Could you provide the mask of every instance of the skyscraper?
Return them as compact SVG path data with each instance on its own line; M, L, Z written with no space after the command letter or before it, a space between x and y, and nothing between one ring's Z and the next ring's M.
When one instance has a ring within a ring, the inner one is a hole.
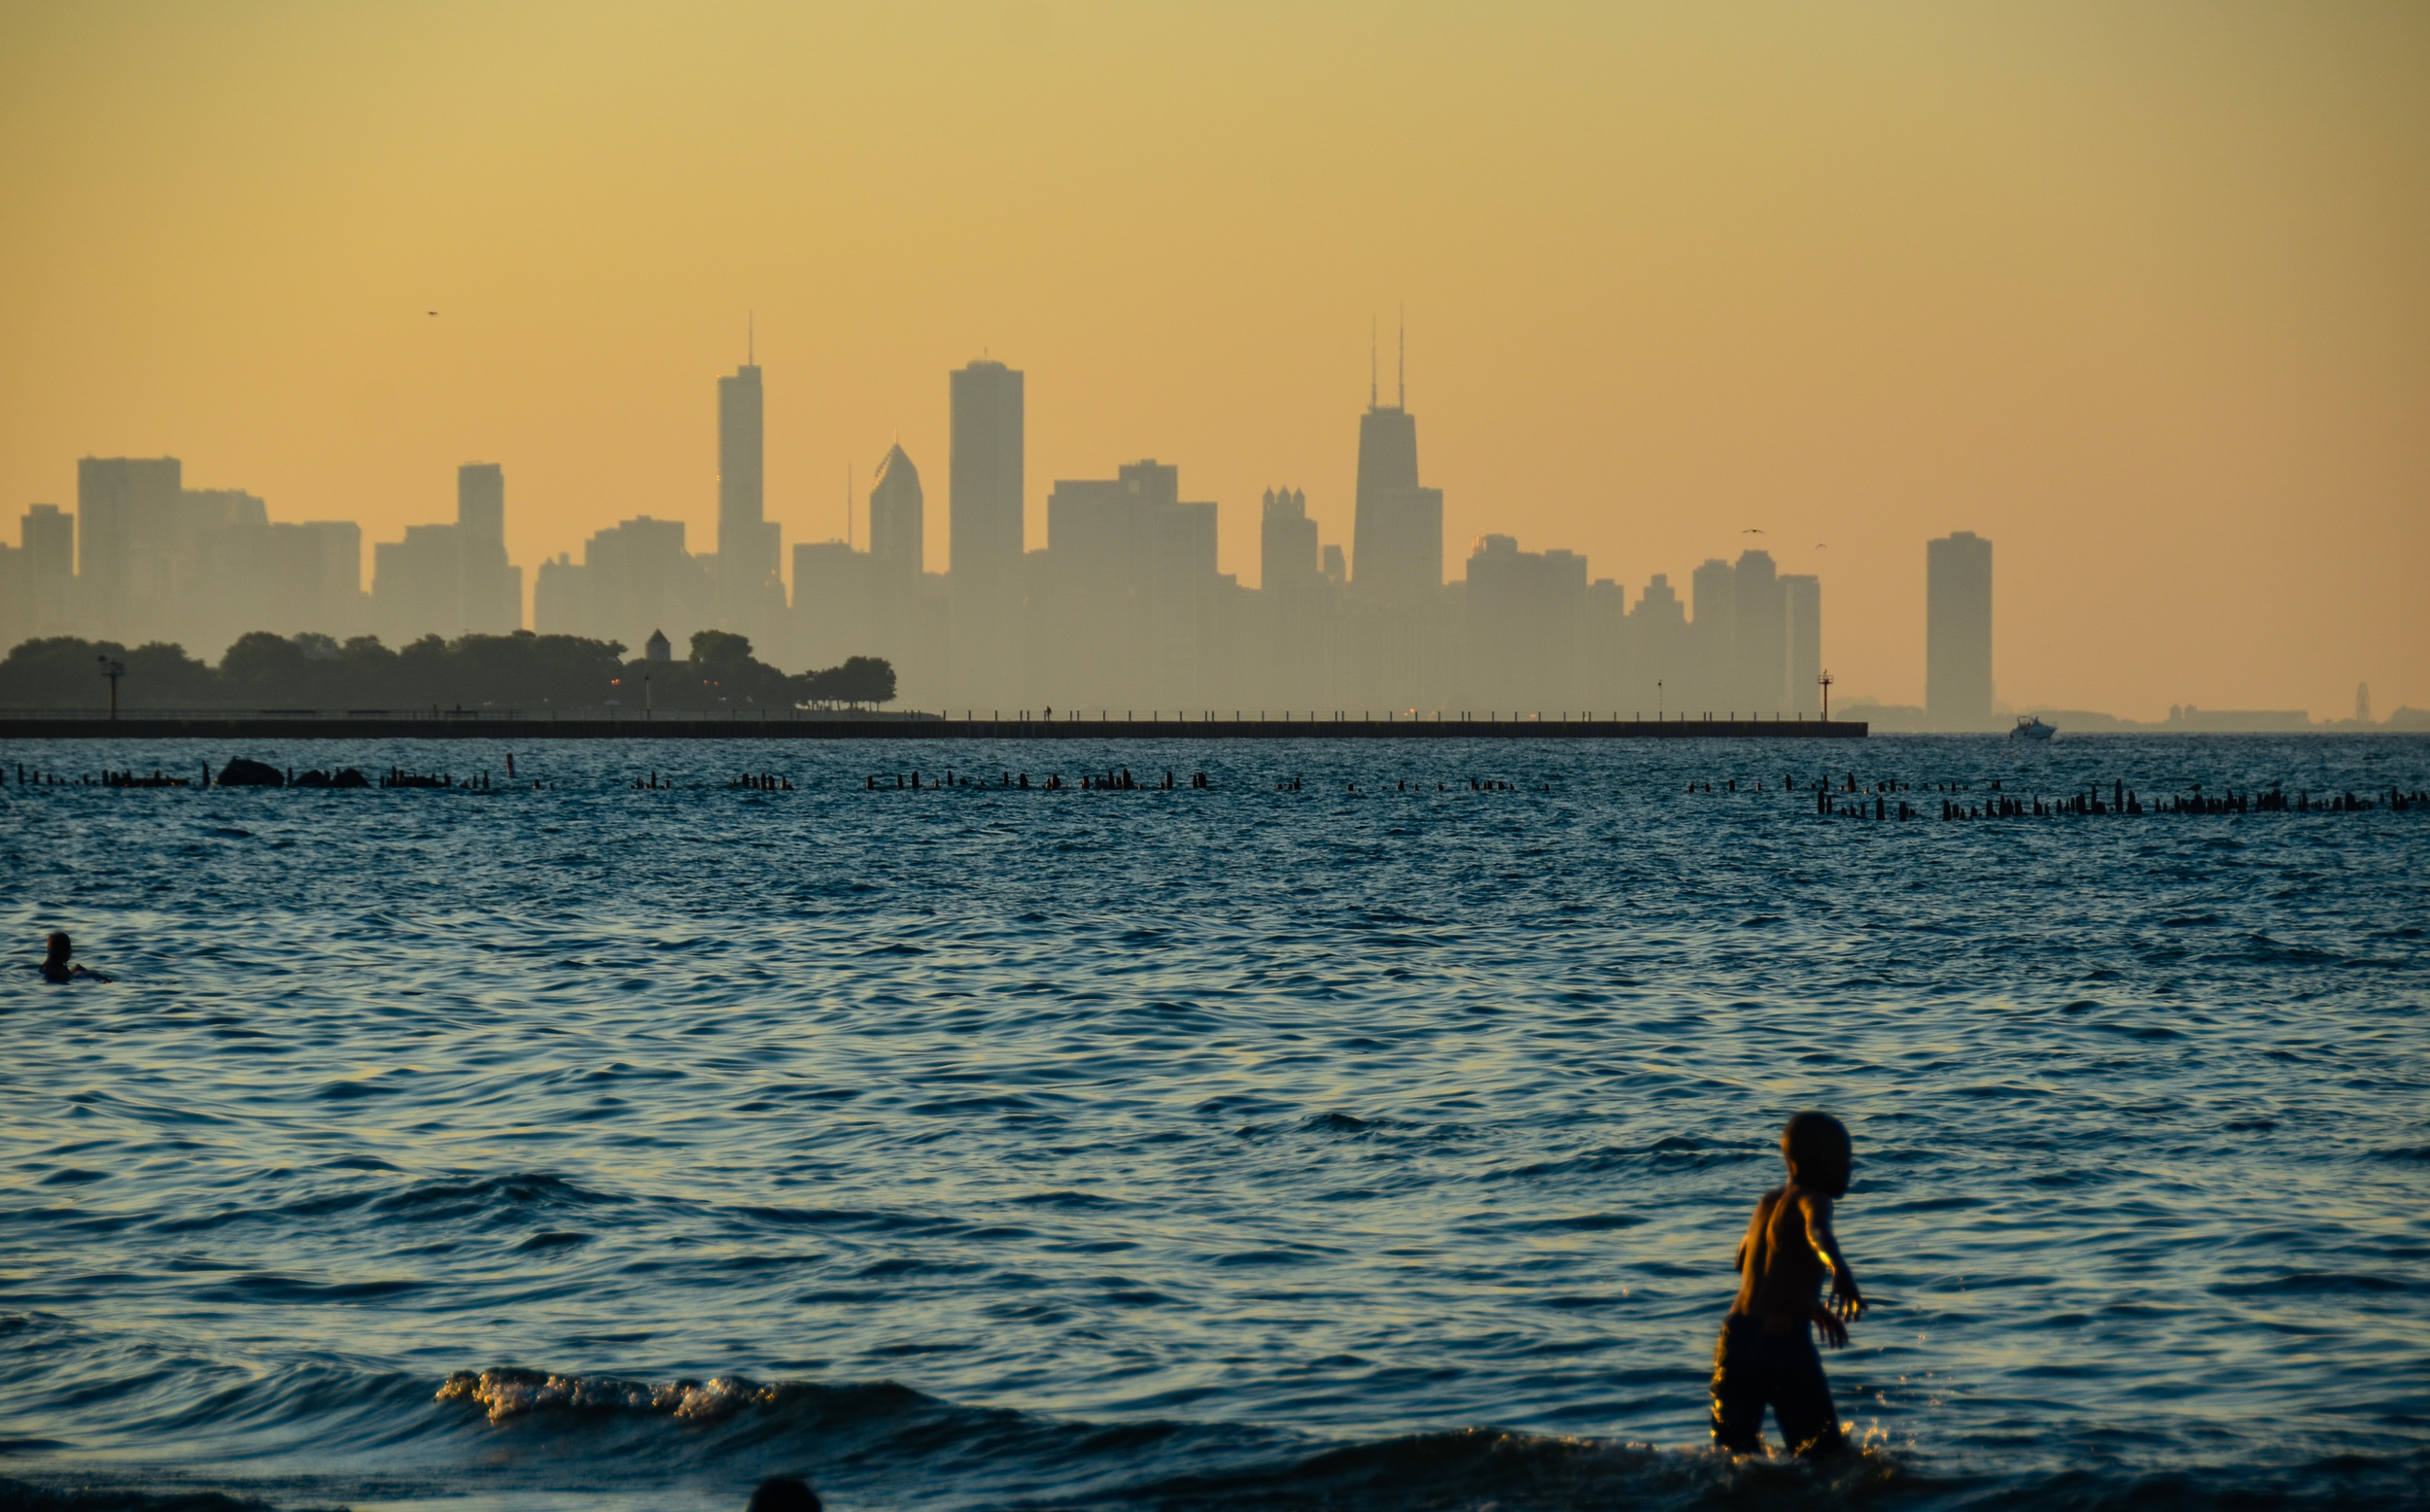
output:
M19 548L23 555L22 601L17 604L24 635L59 635L71 629L75 587L76 516L52 504L32 504L19 523Z
M869 496L870 550L879 573L889 580L917 580L922 572L924 548L924 497L917 467L899 444L895 444L881 463Z
M1665 574L1655 572L1630 614L1630 665L1622 705L1631 712L1664 714L1685 708L1687 666L1691 660L1685 608Z
M1993 729L1993 655L1992 650L1993 543L1969 532L1961 532L1927 542L1927 720L1932 730L1973 731Z
M1788 686L1784 711L1819 717L1821 703L1819 681L1822 670L1820 583L1818 575L1788 574L1780 577L1787 630Z
M506 635L523 628L521 569L508 564L503 539L504 485L501 465L475 463L459 467L457 516L454 524L406 527L404 540L375 544L371 614L376 632L399 642L434 633L450 638L465 634Z
M1467 670L1459 693L1467 708L1535 713L1580 708L1585 702L1578 669L1588 591L1586 558L1566 550L1523 553L1512 535L1487 534L1477 540L1466 565L1464 603Z
M453 525L406 526L401 541L375 543L372 612L374 632L396 646L433 634L451 639L462 632L461 615L459 530Z
M510 634L523 625L520 569L508 564L503 534L504 490L502 466L494 464L468 464L460 466L457 527L459 620L463 631L496 635Z
M1719 715L1730 709L1735 666L1736 601L1733 567L1724 559L1708 559L1690 574L1691 619L1688 630L1689 654L1679 683L1669 689L1682 709Z
M950 567L958 591L963 583L1011 586L1017 579L1024 547L1024 374L996 361L982 360L951 374L951 452L949 461Z
M1262 501L1261 530L1261 590L1271 592L1313 586L1319 581L1318 524L1306 516L1304 492L1287 489L1265 491Z
M78 464L79 568L85 616L93 633L134 643L158 627L159 610L173 600L172 565L175 524L182 502L182 464L178 459L87 458Z
M718 379L719 452L718 457L717 575L723 623L746 635L759 628L769 606L769 585L778 578L781 557L781 528L764 518L763 395L760 367L748 361L732 375Z
M1014 702L1020 690L1018 657L1024 539L1024 374L997 361L983 359L950 374L949 535L952 617L950 682L962 702L974 706Z
M1406 346L1395 406L1380 406L1371 370L1370 409L1362 415L1350 568L1352 588L1358 597L1378 604L1412 605L1428 601L1443 582L1442 492L1420 487L1414 419L1406 407Z
M1748 717L1767 717L1780 711L1786 684L1786 637L1781 585L1774 563L1766 551L1752 550L1742 553L1733 571L1734 625L1732 653L1735 670L1729 704L1732 711Z
M714 586L705 575L700 561L686 551L684 523L642 515L593 534L586 542L581 565L563 557L543 565L535 596L535 629L541 635L575 635L616 640L629 651L642 644L651 632L667 628L681 641L696 630L713 628Z

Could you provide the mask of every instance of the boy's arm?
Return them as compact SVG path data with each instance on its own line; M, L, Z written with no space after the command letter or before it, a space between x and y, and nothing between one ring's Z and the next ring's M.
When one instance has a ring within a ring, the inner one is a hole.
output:
M1802 1193L1800 1199L1808 1244L1832 1271L1830 1309L1843 1319L1853 1321L1863 1313L1865 1304L1852 1268L1838 1245L1831 1226L1832 1200L1821 1193Z

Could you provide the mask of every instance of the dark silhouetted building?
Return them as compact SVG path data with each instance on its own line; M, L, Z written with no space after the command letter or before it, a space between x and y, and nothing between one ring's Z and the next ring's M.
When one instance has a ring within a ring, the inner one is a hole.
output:
M1430 603L1442 583L1442 494L1420 485L1414 418L1402 404L1384 408L1371 401L1361 422L1350 571L1354 595L1369 602L1405 606Z
M722 627L764 637L782 602L781 567L781 527L764 519L764 413L761 368L748 361L732 375L718 379L718 527L715 569Z
M175 458L87 458L78 464L79 573L85 623L97 635L134 644L166 631L165 611L174 601L174 567L183 492L181 462Z
M1361 420L1342 663L1344 700L1364 709L1431 707L1446 696L1462 662L1458 630L1444 611L1442 494L1420 483L1414 418L1406 406L1406 361L1395 406L1381 406L1371 373L1370 405Z
M458 478L458 591L464 631L496 635L509 634L523 627L521 570L508 564L504 539L504 485L502 466L495 464L469 464L460 466Z
M947 695L945 676L951 608L944 575L924 572L924 498L918 468L898 444L883 460L868 497L871 549L864 553L838 539L794 547L790 657L804 669L832 667L854 655L882 657L896 670L898 695L910 707L938 707Z
M1665 574L1653 574L1630 614L1627 679L1619 704L1631 717L1675 714L1684 708L1692 655L1686 610Z
M1927 543L1927 666L1926 706L1928 725L1938 731L1981 731L1995 728L1992 638L1993 543L1968 532L1960 532Z
M1011 703L1021 687L1019 642L1024 550L1024 374L997 361L983 359L952 373L950 381L949 533L952 602L952 683L961 701L975 706Z
M1260 529L1261 583L1234 642L1244 663L1234 670L1249 702L1297 709L1335 706L1338 677L1338 634L1344 557L1340 545L1320 545L1318 523L1306 515L1304 492L1287 488L1267 490L1263 497Z
M1273 590L1311 586L1320 582L1317 523L1306 516L1304 493L1288 488L1265 491L1262 501L1261 526L1261 590Z
M76 516L52 504L33 504L19 520L17 546L0 549L0 654L25 638L73 633L78 627L75 613L77 585L75 573Z
M535 629L541 634L573 635L613 640L629 649L643 642L645 633L672 624L677 637L685 642L695 631L716 628L716 592L701 562L685 550L685 524L642 515L590 536L579 565L563 555L541 567L535 589Z
M899 444L895 444L881 463L868 498L870 529L870 552L884 577L916 584L924 567L924 498L918 469Z
M1808 574L1784 574L1780 579L1787 632L1787 659L1788 683L1784 707L1785 712L1819 718L1821 711L1820 676L1822 672L1820 577Z
M458 469L457 520L451 525L407 526L402 541L376 543L370 615L375 633L394 645L434 634L450 639L468 633L503 635L523 628L521 570L507 564L504 543L504 487L502 467L493 464L467 464Z
M1514 537L1490 533L1478 539L1467 563L1464 596L1468 668L1462 701L1469 709L1527 716L1584 710L1590 703L1580 673L1587 598L1587 559L1570 551L1521 552Z
M1736 659L1736 594L1733 568L1728 562L1718 558L1705 561L1691 573L1690 592L1689 659L1678 685L1669 690L1684 700L1675 706L1684 711L1720 715L1730 708Z
M1034 617L1046 650L1035 685L1041 704L1142 711L1204 705L1226 644L1219 619L1225 584L1216 571L1216 505L1180 499L1177 468L1150 459L1122 466L1111 480L1058 480L1048 501L1049 543L1043 566L1049 589Z
M1768 717L1780 711L1786 688L1786 633L1782 592L1775 565L1767 552L1752 549L1741 554L1732 573L1733 629L1732 639L1733 675L1727 711L1747 717Z

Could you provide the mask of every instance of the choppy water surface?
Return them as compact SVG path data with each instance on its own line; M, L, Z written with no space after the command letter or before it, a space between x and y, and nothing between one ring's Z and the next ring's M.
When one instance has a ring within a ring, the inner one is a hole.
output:
M2430 1489L2430 812L1886 823L1816 815L1817 774L2033 791L2430 788L2430 740L2317 738L1663 744L551 744L515 753L545 792L0 789L1 914L19 969L60 926L115 985L0 981L0 1474L19 1487L221 1488L284 1506L735 1507L762 1474L802 1471L840 1508L1762 1505L1789 1493L1872 1505L2418 1503ZM1748 1207L1777 1177L1777 1125L1808 1104L1847 1118L1861 1161L1840 1232L1879 1308L1829 1368L1865 1455L1822 1476L1703 1451L1704 1384ZM56 743L0 747L0 761L69 773L225 761L503 772L503 753L460 743L231 749ZM863 792L867 773L1094 769L1209 771L1211 791ZM742 769L787 773L795 792L728 791Z

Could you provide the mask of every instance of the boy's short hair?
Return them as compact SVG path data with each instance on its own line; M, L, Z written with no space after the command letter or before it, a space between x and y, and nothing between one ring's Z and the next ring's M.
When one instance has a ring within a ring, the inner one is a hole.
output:
M821 1502L806 1482L798 1477L777 1476L762 1482L755 1490L749 1500L747 1512L820 1512Z
M1794 1115L1784 1127L1781 1150L1788 1160L1801 1169L1812 1170L1834 1165L1845 1168L1853 1158L1853 1143L1845 1126L1830 1114L1810 1110Z

